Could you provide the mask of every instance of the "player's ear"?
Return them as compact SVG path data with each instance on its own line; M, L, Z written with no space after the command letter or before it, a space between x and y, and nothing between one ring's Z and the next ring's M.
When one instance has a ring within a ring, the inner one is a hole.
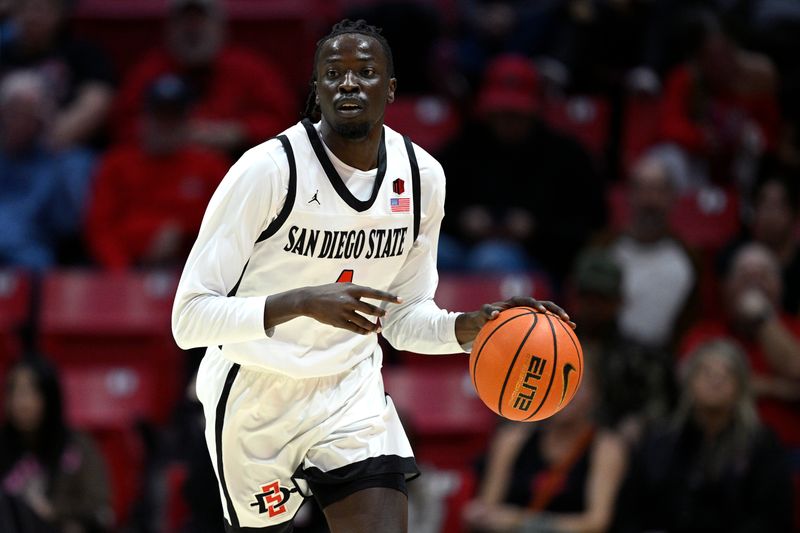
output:
M320 104L320 99L317 90L317 83L315 80L312 84L313 90L314 92L315 104L318 105Z
M389 82L389 86L387 96L387 103L393 103L395 99L395 94L397 83L396 78L390 78Z

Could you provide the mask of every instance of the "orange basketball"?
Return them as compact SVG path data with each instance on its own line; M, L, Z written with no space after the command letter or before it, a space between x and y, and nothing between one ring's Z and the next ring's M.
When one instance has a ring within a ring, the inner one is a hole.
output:
M470 356L469 370L477 394L488 407L505 418L518 421L537 421L551 416L559 411L571 401L581 382L583 371L583 354L580 344L570 326L550 312L543 313L527 307L516 307L501 312L495 319L487 322L476 337Z

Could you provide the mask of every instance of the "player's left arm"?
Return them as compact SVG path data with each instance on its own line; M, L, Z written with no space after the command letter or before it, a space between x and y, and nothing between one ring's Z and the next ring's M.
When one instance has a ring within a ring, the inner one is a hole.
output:
M568 322L569 317L561 308L551 302L541 302L530 297L515 297L504 301L485 305L478 311L455 313L440 309L433 299L438 283L438 274L436 264L439 234L444 213L445 187L444 171L438 162L422 150L417 148L422 186L422 197L420 232L403 267L388 290L404 299L402 304L389 306L384 320L383 335L395 348L419 353L436 354L458 353L467 350L483 324L496 317L501 310L517 306L529 306L542 311L549 310Z
M462 352L462 348L455 334L455 324L458 314L439 308L433 299L438 282L436 263L440 228L444 213L444 173L439 163L422 150L416 147L421 177L421 214L419 234L413 245L403 266L387 291L402 298L403 303L386 306L386 314L382 319L384 337L397 349L429 354L446 354Z

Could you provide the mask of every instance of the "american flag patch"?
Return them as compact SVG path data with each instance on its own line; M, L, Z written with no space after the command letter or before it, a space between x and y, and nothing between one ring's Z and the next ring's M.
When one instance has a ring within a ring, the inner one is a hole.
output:
M390 198L390 204L391 212L395 213L410 212L410 198Z

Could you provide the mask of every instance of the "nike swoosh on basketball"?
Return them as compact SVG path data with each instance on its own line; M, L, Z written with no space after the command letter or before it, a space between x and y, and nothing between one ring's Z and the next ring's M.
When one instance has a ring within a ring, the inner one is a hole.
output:
M574 366L570 362L563 366L563 387L560 401L559 406L563 403L568 389L570 373L576 370Z

